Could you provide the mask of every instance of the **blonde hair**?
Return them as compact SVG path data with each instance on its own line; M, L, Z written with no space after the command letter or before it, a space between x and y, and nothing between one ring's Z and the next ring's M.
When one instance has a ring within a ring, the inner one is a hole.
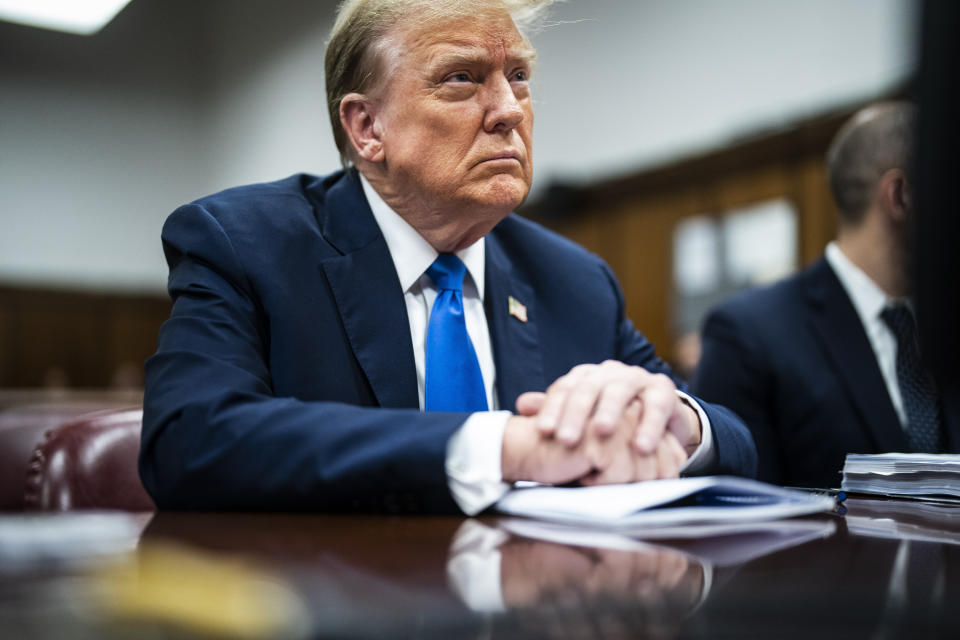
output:
M383 76L385 71L383 65L386 33L400 22L415 18L420 25L438 21L449 21L485 13L502 11L510 15L518 29L524 37L539 25L547 8L555 0L343 0L338 9L337 15L326 50L325 63L325 75L328 110L335 141L345 167L350 163L352 151L349 141L340 121L340 104L344 96L352 92L370 93Z

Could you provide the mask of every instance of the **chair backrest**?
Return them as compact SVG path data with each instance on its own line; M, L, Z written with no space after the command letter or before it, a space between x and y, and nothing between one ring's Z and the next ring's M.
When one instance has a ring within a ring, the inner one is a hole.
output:
M33 451L43 442L46 432L53 430L86 414L107 409L128 408L140 403L126 398L102 397L96 394L70 394L64 397L38 393L0 391L0 511L19 511L23 510L24 483Z
M29 464L23 501L25 510L118 509L132 511L151 511L156 508L141 484L138 471L138 457L142 419L142 409L116 411L111 410L87 414L50 431L34 451Z

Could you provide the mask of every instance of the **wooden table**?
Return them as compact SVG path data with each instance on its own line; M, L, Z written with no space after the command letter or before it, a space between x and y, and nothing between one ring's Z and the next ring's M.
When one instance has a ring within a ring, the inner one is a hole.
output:
M694 538L632 542L620 549L562 544L508 534L509 521L490 517L470 521L456 518L262 514L163 513L113 516L129 528L117 535L117 555L80 549L62 559L37 554L12 562L10 538L4 528L24 515L0 518L0 638L172 638L257 636L242 615L258 612L276 617L259 637L378 638L740 638L960 638L960 507L927 507L907 502L848 500L846 513L783 522L757 531ZM77 514L47 521L63 530ZM210 613L220 626L188 611L190 606ZM230 607L230 590L241 593Z

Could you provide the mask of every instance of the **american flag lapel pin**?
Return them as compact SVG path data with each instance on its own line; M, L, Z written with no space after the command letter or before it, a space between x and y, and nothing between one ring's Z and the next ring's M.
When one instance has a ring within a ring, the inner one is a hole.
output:
M525 323L528 320L527 315L527 309L525 305L512 296L508 296L508 311L510 315Z

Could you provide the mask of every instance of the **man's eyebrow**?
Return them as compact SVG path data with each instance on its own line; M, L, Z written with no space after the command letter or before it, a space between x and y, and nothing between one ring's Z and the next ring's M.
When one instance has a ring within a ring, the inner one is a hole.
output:
M470 49L472 50L449 51L436 54L431 61L431 67L471 66L488 62L490 58L489 54L483 49ZM508 53L507 60L512 63L521 64L532 66L536 59L536 52L532 49L517 49Z

